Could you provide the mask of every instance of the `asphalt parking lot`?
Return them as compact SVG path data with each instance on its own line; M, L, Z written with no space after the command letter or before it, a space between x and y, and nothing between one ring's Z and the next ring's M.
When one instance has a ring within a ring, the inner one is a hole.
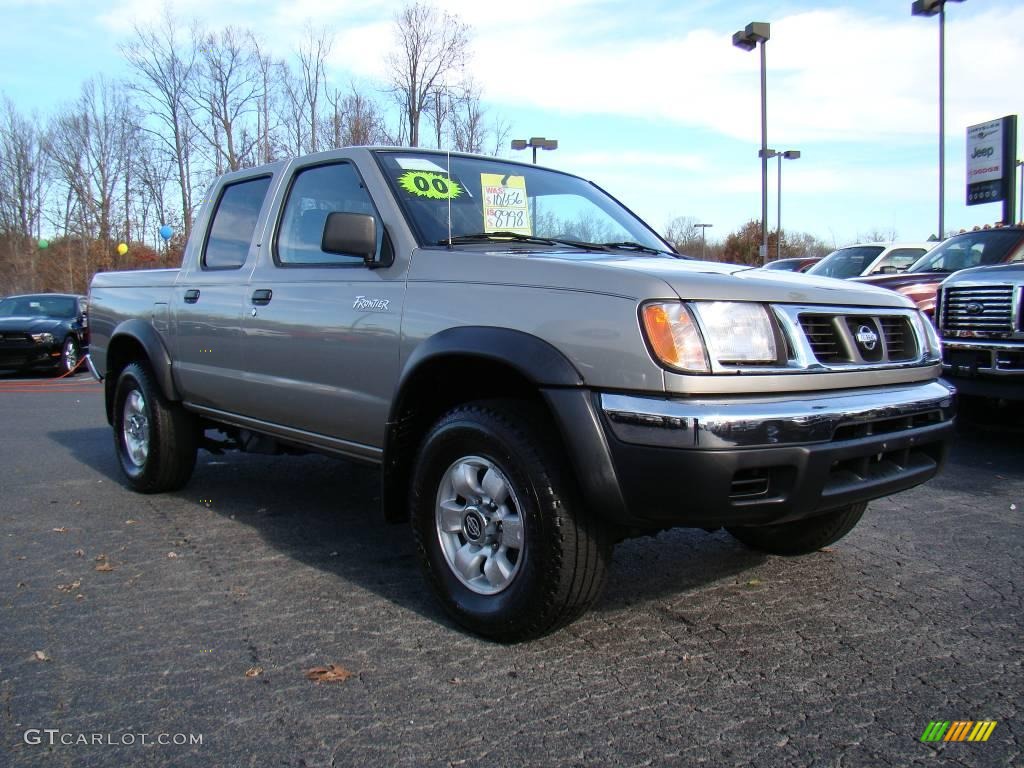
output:
M373 470L324 458L202 454L193 481L178 494L145 497L120 485L98 385L81 375L64 381L0 379L0 765L134 766L645 766L649 765L792 766L1022 765L1024 693L1021 561L1024 553L1024 418L986 411L961 431L946 472L929 485L873 504L859 528L829 550L796 560L753 554L721 532L675 531L622 544L616 550L609 588L594 610L565 630L533 643L507 647L469 637L447 621L426 590L405 528L386 525L376 511L379 475ZM987 720L999 723L986 743L920 743L930 720ZM306 672L333 664L340 668L334 682L313 682Z

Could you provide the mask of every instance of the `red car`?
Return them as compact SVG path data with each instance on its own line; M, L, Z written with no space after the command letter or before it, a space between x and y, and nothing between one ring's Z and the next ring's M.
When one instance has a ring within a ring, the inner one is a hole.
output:
M966 268L1018 262L1024 261L1024 226L1016 225L972 230L954 235L923 256L904 273L858 278L854 278L858 281L891 289L905 295L917 304L918 308L931 316L934 312L937 290L940 283L953 273Z

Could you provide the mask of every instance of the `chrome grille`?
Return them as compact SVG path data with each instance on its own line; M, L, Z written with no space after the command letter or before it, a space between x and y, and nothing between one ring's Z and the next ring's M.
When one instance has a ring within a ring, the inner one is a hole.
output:
M1013 286L995 286L968 286L960 287L952 286L945 289L942 299L942 317L941 324L944 331L954 332L961 331L981 331L991 333L1012 333L1013 297Z
M920 349L915 330L910 318L905 314L864 314L852 311L840 313L804 312L799 313L799 325L817 362L827 366L842 365L872 366L915 361L920 358Z

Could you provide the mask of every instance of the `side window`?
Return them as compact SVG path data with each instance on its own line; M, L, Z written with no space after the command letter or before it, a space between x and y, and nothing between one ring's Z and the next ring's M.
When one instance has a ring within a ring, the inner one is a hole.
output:
M244 181L226 186L221 193L205 245L202 261L203 269L239 269L245 262L261 209L272 179L268 176Z
M346 162L308 168L299 172L292 183L278 229L275 258L278 264L286 266L319 265L342 265L363 264L362 256L325 253L321 248L324 226L329 213L336 212L366 214L374 216L377 221L377 245L380 250L383 229L370 197L353 165Z

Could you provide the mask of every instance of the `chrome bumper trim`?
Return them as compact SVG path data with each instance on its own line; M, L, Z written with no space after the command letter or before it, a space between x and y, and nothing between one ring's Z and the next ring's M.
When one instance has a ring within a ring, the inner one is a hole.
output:
M819 393L801 396L796 394L769 398L691 399L665 399L605 393L600 395L601 406L615 436L624 442L642 445L711 450L718 449L783 446L831 441L837 427L939 411L939 423L953 419L955 388L944 381L931 381L920 384L840 393Z
M85 361L88 369L91 375L98 381L103 381L103 376L100 375L91 359L91 355L87 353L85 356Z

